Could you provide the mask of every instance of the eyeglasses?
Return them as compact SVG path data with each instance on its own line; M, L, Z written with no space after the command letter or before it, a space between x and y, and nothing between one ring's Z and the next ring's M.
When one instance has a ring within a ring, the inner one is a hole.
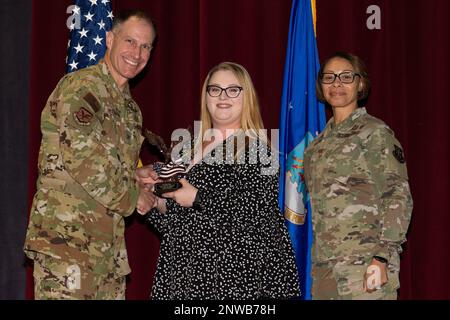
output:
M344 71L346 72L341 72L340 74L330 73L323 73L320 78L321 83L326 84L333 84L337 77L340 81L342 83L348 84L353 83L356 76L361 77L361 75L360 74L348 71Z
M226 88L222 88L218 86L214 85L208 85L206 89L206 90L211 97L218 97L222 94L223 90L229 98L234 98L238 97L243 88L239 86L231 86Z

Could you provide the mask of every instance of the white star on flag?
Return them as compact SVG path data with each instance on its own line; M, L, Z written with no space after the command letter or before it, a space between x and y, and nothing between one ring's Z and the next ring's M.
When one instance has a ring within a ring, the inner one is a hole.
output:
M77 68L78 62L76 62L73 60L71 64L68 65L72 68L72 70L78 69Z
M92 19L94 15L95 14L91 14L90 11L87 15L83 15L86 17L86 21L92 21Z
M97 34L97 37L92 39L94 40L96 45L102 45L102 42L103 38L100 38Z
M94 60L95 62L97 54L94 54L94 53L92 50L91 53L87 55L90 59L91 60L89 61Z
M66 61L66 72L72 72L94 64L103 58L106 50L105 41L107 32L111 30L114 17L111 2L113 1L105 0L73 0L72 12L78 16L79 26L73 20L69 25L70 33Z
M102 19L99 23L97 23L99 26L99 30L100 30L104 29L105 25L105 24Z
M72 10L72 12L76 15L80 15L80 7L79 7L75 5Z
M74 49L75 49L77 53L81 53L83 48L85 47L83 46L81 46L79 42L76 48L75 46Z
M87 32L88 34L89 30L85 30L83 27L82 31L78 31L78 32L81 36L81 38L86 37L87 37Z

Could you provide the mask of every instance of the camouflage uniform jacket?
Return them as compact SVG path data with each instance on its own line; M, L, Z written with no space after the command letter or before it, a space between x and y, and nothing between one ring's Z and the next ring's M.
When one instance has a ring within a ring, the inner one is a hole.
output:
M405 162L401 145L396 139L392 131L384 122L367 114L365 108L357 108L347 119L336 125L332 118L322 133L310 144L305 152L305 179L311 197L314 238L312 260L319 263L333 260L369 262L374 255L386 258L391 263L398 265L399 254L409 225L412 209L412 200L409 187Z
M124 216L128 216L134 211L138 195L137 185L134 179L134 175L143 138L141 134L142 116L139 107L131 97L128 86L121 92L109 72L106 63L102 60L98 64L64 76L49 98L41 116L41 124L42 138L39 155L39 177L37 183L37 191L34 196L24 250L32 260L38 252L60 259L85 263L120 276L130 273L124 238Z

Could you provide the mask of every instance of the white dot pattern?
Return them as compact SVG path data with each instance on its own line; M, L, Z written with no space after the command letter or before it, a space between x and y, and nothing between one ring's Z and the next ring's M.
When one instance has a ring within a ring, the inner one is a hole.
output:
M200 211L182 207L170 199L167 203L168 210L166 214L153 211L149 214L148 219L162 235L159 260L152 291L152 299L285 299L299 296L299 286L293 250L283 217L278 207L278 175L261 175L262 164L250 164L208 164L201 162L192 167L185 178L200 191L204 209ZM251 151L245 153L247 161L252 155Z

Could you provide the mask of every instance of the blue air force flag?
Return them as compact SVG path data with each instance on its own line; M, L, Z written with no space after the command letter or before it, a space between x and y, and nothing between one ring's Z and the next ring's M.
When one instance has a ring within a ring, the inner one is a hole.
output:
M311 213L308 195L306 191L304 179L303 154L308 145L324 127L326 121L324 107L316 98L315 89L315 83L319 67L319 62L313 22L313 13L311 0L293 0L291 11L288 43L285 66L280 122L280 187L279 204L285 215L286 221L293 245L298 269L302 295L302 299L311 299L311 261L310 252L312 241Z

